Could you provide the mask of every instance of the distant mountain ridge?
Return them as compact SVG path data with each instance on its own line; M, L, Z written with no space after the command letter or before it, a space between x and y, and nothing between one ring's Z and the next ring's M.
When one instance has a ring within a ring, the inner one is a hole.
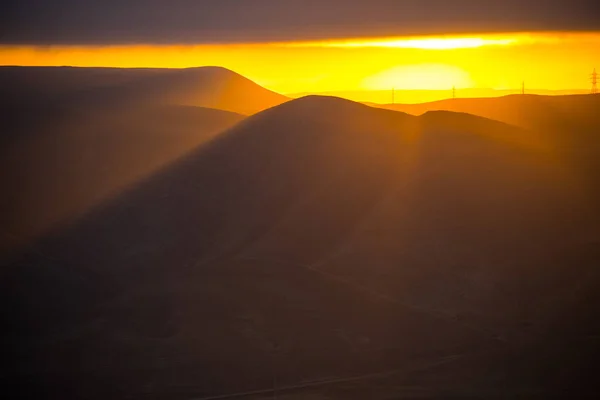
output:
M565 122L573 124L578 124L580 128L591 127L592 129L600 123L600 116L597 112L600 107L600 96L587 94L571 95L549 96L526 94L527 95L514 94L500 97L482 98L457 98L417 104L371 104L373 106L400 111L416 115L420 115L428 111L442 110L467 113L493 119L525 128L534 129L541 129L552 128L561 129L565 126L556 126L556 122Z
M237 73L221 67L203 67L179 69L77 68L71 67L0 67L0 84L7 93L0 105L7 101L11 104L17 103L24 104L47 101L89 105L126 106L130 104L164 104L187 105L220 109L248 115L285 102L288 98L264 88Z
M529 136L536 137L537 142L553 143L558 153L573 167L579 170L578 174L585 180L585 184L590 196L600 203L600 165L600 160L597 156L600 151L600 95L587 94L583 95L546 96L525 94L527 95L512 95L494 98L460 98L420 104L390 104L374 106L395 110L415 115L421 115L425 112L439 110L472 114L514 125L530 131Z

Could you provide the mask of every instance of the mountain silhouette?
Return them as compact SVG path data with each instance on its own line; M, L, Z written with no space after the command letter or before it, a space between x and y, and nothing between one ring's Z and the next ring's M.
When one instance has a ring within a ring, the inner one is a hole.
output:
M184 106L140 106L123 109L116 107L110 108L80 107L61 107L22 108L6 116L0 151L0 185L4 194L0 200L1 249L7 250L73 219L143 178L207 141L244 118L242 115L214 109Z
M66 392L100 398L140 397L151 383L153 395L186 398L246 392L272 386L275 373L280 386L302 385L330 377L360 376L377 371L406 371L423 364L429 371L411 380L432 396L499 390L513 395L526 386L543 395L565 389L578 394L574 379L589 371L584 359L570 370L558 366L564 344L592 336L597 328L590 316L597 312L599 223L596 207L571 160L558 155L555 144L540 141L537 133L473 115L440 111L413 116L329 97L310 96L282 104L248 118L80 218L5 260L1 290L5 297L5 345L22 350L12 374L39 382L26 388L49 398ZM526 376L514 365L530 365L542 357L548 366L536 376ZM458 357L462 362L430 371L431 366ZM52 372L34 368L51 362ZM360 398L346 392L337 398ZM53 384L38 383L50 377Z
M512 95L496 98L460 98L413 105L389 104L382 107L416 115L420 115L428 111L439 110L468 113L508 123L537 133L537 141L542 142L554 147L554 151L564 159L569 159L568 163L578 170L577 175L583 180L590 195L600 202L600 160L597 156L600 152L600 142L597 138L600 130L600 96L585 95L544 96L536 95Z
M540 129L556 131L564 128L567 124L572 128L576 127L584 130L598 126L600 122L600 117L596 111L600 105L600 97L591 95L571 95L553 96L531 95L510 95L501 97L481 98L459 98L419 104L386 104L382 107L416 115L420 115L428 111L442 110L467 113L481 116L529 129Z
M451 91L447 89L438 90L426 89L396 89L393 93L390 89L380 90L363 90L341 90L321 92L312 92L311 94L340 97L354 100L369 105L378 106L382 104L389 106L389 101L393 100L396 105L409 106L416 103L424 103L437 102L446 98L450 95ZM487 98L511 95L517 92L513 89L461 88L457 93L463 98ZM551 90L535 89L529 89L527 93L531 94L552 96L574 94L588 94L590 89ZM292 98L296 98L308 95L310 93L289 93L288 96Z
M101 105L125 107L144 104L159 104L186 105L220 109L247 115L255 113L287 101L286 97L266 89L238 74L222 67L204 67L180 69L133 69L99 68L43 67L0 67L0 82L7 92L5 99L11 104L52 103L66 103L89 107Z

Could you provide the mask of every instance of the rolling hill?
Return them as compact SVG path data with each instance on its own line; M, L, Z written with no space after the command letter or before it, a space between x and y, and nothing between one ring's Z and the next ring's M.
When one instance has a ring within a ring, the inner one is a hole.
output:
M25 382L21 390L47 398L59 398L67 391L77 398L198 398L256 391L255 398L271 397L273 381L288 392L307 396L312 389L333 399L396 396L408 387L426 398L503 393L510 397L583 392L581 377L592 370L586 362L596 358L598 273L600 229L597 207L578 166L561 151L561 143L533 132L474 115L431 111L419 117L371 107L335 98L310 96L282 104L248 118L69 225L57 230L5 261L0 288L4 294L3 334L14 382ZM576 361L564 343L576 343L584 357ZM362 382L368 387L367 392L347 389ZM545 359L543 368L530 370L538 359Z
M586 181L585 185L595 198L600 202L600 168L600 160L597 156L600 151L600 111L600 96L587 95L542 96L538 95L511 95L497 98L463 98L451 99L429 103L404 105L398 104L381 106L386 108L417 115L430 111L442 110L472 114L500 121L538 133L539 141L546 141L555 145L563 158L568 158L570 164L578 168L578 175Z
M369 105L373 104L374 106L382 104L391 105L386 103L392 101L401 106L409 106L413 104L435 102L445 99L452 95L452 91L448 89L439 90L415 89L404 89L396 90L392 93L392 89L378 90L367 90L363 89L350 91L346 90L331 91L325 92L299 93L292 93L286 94L292 98L297 98L312 94L316 95L333 96L349 99ZM521 91L512 89L500 90L480 88L462 88L457 93L459 98L485 98L505 96L513 94ZM529 89L528 93L532 94L552 96L574 94L588 94L590 90L543 90Z
M600 107L600 96L584 95L545 96L537 95L508 95L508 96L488 98L459 98L419 104L387 104L380 107L418 115L431 111L441 110L467 113L500 121L527 129L540 130L547 132L563 132L567 130L576 130L580 137L582 133L592 131L596 133L600 123L600 117L597 111Z
M204 67L181 69L134 69L100 68L46 67L0 67L0 84L5 92L0 104L3 108L11 105L52 104L74 104L82 106L114 105L118 103L121 107L162 104L195 106L220 109L247 115L255 113L287 101L286 97L268 90L232 71L219 67Z
M1 250L13 247L73 218L108 198L132 183L173 160L242 119L242 114L251 114L284 102L287 98L272 92L229 70L218 67L207 67L183 69L139 69L48 67L0 67L0 81L4 94L0 102L0 182L8 194L0 200L0 220L3 226Z
M128 187L207 141L244 118L242 115L214 109L184 106L148 106L121 108L117 106L111 108L61 106L20 109L3 118L3 134L0 140L0 183L3 193L0 203L0 252L18 246L77 217Z

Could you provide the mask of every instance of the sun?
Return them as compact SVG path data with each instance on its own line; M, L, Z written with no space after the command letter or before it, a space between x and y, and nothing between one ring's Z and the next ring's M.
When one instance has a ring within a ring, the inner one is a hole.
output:
M473 83L468 73L459 67L442 64L420 64L416 65L397 66L368 77L362 81L362 85L365 90L388 90L392 88L410 90L442 90L454 87L459 88L473 87Z

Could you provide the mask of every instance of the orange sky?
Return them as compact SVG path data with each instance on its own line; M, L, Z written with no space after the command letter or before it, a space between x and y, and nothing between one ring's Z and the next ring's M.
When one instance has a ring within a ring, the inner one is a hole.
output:
M106 46L0 47L0 65L57 65L125 67L169 67L176 68L209 65L219 65L233 70L279 93L376 90L411 89L448 90L455 85L458 89L470 88L519 89L523 80L528 88L557 90L590 88L589 75L594 67L600 67L600 57L597 52L600 47L600 32L582 33L549 33L521 34L466 35L458 37L412 37L288 43L226 45Z

